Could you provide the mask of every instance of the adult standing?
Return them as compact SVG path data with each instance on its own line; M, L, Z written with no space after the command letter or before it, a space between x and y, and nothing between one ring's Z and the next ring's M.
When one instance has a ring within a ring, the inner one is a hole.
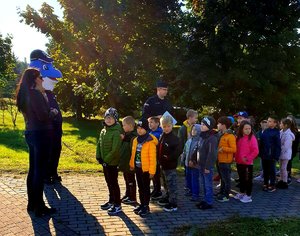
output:
M156 95L149 97L144 104L142 117L147 119L151 117L155 116L159 118L167 111L172 114L173 112L173 108L171 104L166 98L168 91L168 85L166 82L162 81L158 81L156 84L156 88L157 92Z
M53 59L47 54L43 50L36 49L31 52L30 57L30 67L37 68L40 72L43 78L43 87L47 96L50 108L54 108L59 112L56 116L52 121L53 128L53 132L51 134L51 138L49 141L49 145L51 145L51 151L50 156L48 162L47 174L45 177L45 183L50 184L57 182L61 182L62 180L58 173L58 166L62 147L61 143L62 135L62 115L57 102L55 94L53 92L55 85L58 81L57 78L62 78L62 73L53 66Z
M170 114L171 113L173 112L173 108L171 104L166 98L168 91L168 85L166 82L162 81L157 81L156 86L156 91L157 91L156 95L149 97L144 104L142 117L146 119L148 119L151 117L155 117L160 118L167 110ZM160 166L158 162L157 165L156 172L153 179L153 184L154 188L151 194L152 201L153 200L159 200L162 196L161 187L160 174L161 176Z
M25 138L29 148L29 170L27 178L27 188L28 200L27 211L29 212L33 211L37 217L54 213L57 211L53 208L48 208L45 204L43 197L44 182L43 182L46 165L46 162L50 152L50 148L48 141L53 128L51 119L53 119L59 112L55 109L51 109L48 103L48 100L42 85L43 80L41 74L37 69L29 68L23 74L17 90L17 104L18 110L22 112L25 122Z

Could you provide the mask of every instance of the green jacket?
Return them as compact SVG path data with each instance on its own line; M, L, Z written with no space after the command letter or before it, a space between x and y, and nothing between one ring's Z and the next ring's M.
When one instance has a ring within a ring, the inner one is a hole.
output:
M119 163L120 156L121 138L122 129L119 123L114 124L116 125L110 126L111 127L106 126L101 130L98 142L97 141L96 158L100 164L105 163L112 166L117 166Z
M120 155L119 170L123 172L130 172L129 162L130 162L132 146L132 142L133 138L137 136L137 135L136 131L130 131L132 132L125 133L125 135L122 141L122 144L120 150Z

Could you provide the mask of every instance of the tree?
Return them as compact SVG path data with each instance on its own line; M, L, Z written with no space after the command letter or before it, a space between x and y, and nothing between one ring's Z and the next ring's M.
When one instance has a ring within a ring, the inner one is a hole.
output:
M136 110L141 110L142 103L149 94L157 79L162 76L166 80L173 81L176 75L177 58L181 50L182 28L178 27L182 19L180 6L178 2L169 0L165 1L133 0L104 1L86 0L82 1L60 0L60 3L64 10L64 15L61 21L53 12L53 8L45 3L38 12L28 5L25 11L20 11L20 15L26 24L36 28L51 38L49 49L50 54L56 59L56 63L62 70L64 74L64 83L58 84L61 97L65 92L71 102L63 106L68 108L70 104L76 107L78 113L87 108L93 108L93 113L101 106L115 106L123 115Z
M300 81L299 74L300 70L299 63L300 56L299 39L299 20L300 12L299 1L293 0L254 0L248 1L223 0L189 1L187 6L193 16L186 34L189 46L182 58L182 72L177 78L178 87L176 93L184 95L181 97L183 105L196 103L216 107L220 113L232 114L239 110L247 110L251 114L263 116L268 113L275 112L279 115L284 115L288 112L298 112L300 107Z

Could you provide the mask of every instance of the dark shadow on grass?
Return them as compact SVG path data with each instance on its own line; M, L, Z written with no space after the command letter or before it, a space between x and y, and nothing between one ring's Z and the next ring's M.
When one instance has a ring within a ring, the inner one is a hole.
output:
M56 231L56 235L58 235L62 227L66 228L70 231L70 235L79 235L83 234L96 235L105 235L103 227L99 223L96 217L91 214L87 212L83 205L67 188L60 184L55 184L46 186L44 192L50 206L57 209L57 214L53 215L53 219L54 227Z
M4 129L0 129L0 144L6 146L6 147L16 151L27 151L28 149L27 145L25 141L24 135L24 131L22 130L14 129L16 130L6 128Z

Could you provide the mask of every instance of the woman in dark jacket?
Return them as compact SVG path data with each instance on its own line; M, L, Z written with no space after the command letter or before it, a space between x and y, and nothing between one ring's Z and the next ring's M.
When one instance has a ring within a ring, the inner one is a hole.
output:
M27 188L28 200L27 211L29 212L33 211L37 217L50 214L55 212L55 208L47 208L43 199L43 191L44 185L43 181L45 176L46 162L50 153L50 146L49 142L50 138L50 133L53 128L51 121L59 112L55 109L50 109L46 95L42 85L43 80L38 70L31 68L27 68L23 74L17 89L17 106L19 111L23 114L25 122L25 138L29 148L29 170L27 178Z

